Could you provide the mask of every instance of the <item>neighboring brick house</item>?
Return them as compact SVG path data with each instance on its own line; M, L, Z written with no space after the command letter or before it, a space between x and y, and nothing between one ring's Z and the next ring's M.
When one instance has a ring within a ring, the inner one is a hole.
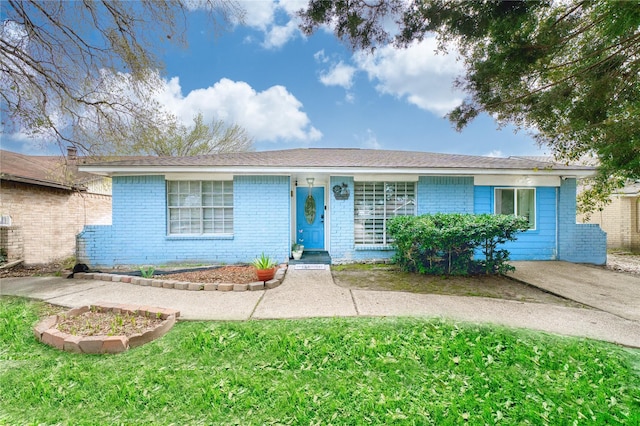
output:
M77 171L75 151L70 149L67 158L54 156L31 156L0 150L0 214L2 218L0 224L0 246L6 250L10 261L22 259L25 264L39 264L67 258L75 254L76 236L87 224L111 224L111 184L110 179L88 173Z
M603 208L603 210L592 213L588 221L583 219L584 223L598 224L607 234L607 246L610 248L619 248L632 251L640 251L640 181L626 185L624 188L611 195L611 202Z
M520 234L518 240L507 245L513 260L557 260L601 264L606 263L606 234L596 225L576 224L576 179L595 175L594 167L556 164L531 159L486 157L418 152L351 149L293 149L276 151L234 153L182 158L160 157L134 158L82 165L80 170L113 177L113 224L109 226L88 225L78 237L78 258L91 265L160 264L175 262L237 263L250 261L262 252L282 262L289 259L292 242L302 243L307 251L325 251L334 263L389 258L394 252L386 233L386 221L389 217L442 212L516 214L529 218L530 229Z

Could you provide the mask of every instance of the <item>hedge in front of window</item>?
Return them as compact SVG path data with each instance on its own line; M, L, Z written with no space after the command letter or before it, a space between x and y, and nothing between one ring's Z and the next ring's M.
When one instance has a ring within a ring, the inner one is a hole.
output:
M393 237L396 253L393 260L405 270L424 274L447 275L465 275L481 273L490 274L504 273L514 268L508 264L509 252L504 249L498 249L498 245L516 239L517 233L528 229L529 224L527 218L510 215L499 215L485 214L479 215L454 213L450 214L439 213L412 217L406 216L390 219L387 224L387 232ZM474 260L474 253L481 253L485 258Z

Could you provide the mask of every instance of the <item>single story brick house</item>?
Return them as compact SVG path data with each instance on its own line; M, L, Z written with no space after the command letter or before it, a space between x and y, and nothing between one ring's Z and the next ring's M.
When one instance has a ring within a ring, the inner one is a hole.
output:
M76 235L88 224L111 224L111 183L109 178L76 171L76 150L70 149L66 156L33 156L0 150L0 249L5 251L8 262L21 260L28 265L49 263L73 256L76 251Z
M416 215L439 212L518 214L529 218L530 228L508 247L514 260L555 260L599 264L606 263L606 234L596 225L576 223L576 180L596 173L593 167L562 165L521 158L498 158L418 152L353 149L311 149L234 153L182 158L145 157L82 165L80 170L112 177L113 186L113 217L111 226L86 226L78 236L78 258L91 265L162 264L177 262L234 263L248 262L263 252L279 261L288 261L292 243L299 242L308 250L327 251L334 263L389 258L394 254L384 226L388 218L399 215Z

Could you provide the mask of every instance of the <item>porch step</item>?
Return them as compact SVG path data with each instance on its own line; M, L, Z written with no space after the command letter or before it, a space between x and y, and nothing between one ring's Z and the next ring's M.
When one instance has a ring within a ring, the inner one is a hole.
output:
M331 265L331 257L327 251L307 251L305 250L302 255L301 260L289 259L289 265L312 264L318 264Z

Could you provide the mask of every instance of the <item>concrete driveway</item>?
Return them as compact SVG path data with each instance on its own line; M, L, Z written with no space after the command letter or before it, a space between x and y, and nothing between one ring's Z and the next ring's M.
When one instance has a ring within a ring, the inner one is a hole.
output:
M517 270L509 276L549 292L581 303L594 308L631 320L640 321L640 275L636 275L611 271L601 267L556 261L536 262L532 261L512 262Z

